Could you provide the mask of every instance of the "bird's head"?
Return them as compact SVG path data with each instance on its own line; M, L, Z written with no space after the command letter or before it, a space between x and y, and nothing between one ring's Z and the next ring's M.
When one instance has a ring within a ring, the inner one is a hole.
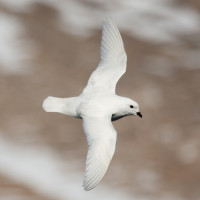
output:
M125 108L123 109L125 109L128 115L132 115L136 116L136 115L142 118L142 115L139 110L139 106L138 103L130 99L127 99L125 105L124 104Z

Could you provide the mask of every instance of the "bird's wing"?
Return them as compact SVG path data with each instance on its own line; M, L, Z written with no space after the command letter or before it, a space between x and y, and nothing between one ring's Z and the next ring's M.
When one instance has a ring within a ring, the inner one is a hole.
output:
M126 69L127 56L124 47L123 42L121 36L117 27L114 23L110 18L106 18L103 23L103 28L101 44L100 53L100 61L98 66L94 72L91 75L88 81L88 83L83 92L83 93L98 92L102 92L115 93L115 88L117 83L121 76L125 73Z
M85 134L87 139L88 145L88 151L86 163L86 168L83 186L86 191L93 189L101 180L105 174L112 158L115 150L116 140L117 134L111 122L111 117L104 117L106 118L100 117L102 118L83 117L83 126Z

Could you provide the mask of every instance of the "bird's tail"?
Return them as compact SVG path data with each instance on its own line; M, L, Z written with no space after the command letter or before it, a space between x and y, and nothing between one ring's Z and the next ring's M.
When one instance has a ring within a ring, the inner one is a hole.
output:
M65 110L65 100L62 98L52 97L51 96L47 97L43 102L43 106L42 104L43 109L47 112L56 112L63 113L63 110Z
M75 117L79 117L77 115L77 107L79 106L80 102L80 101L79 97L61 98L49 96L43 102L43 106L42 104L43 109L47 112L56 112L64 114Z

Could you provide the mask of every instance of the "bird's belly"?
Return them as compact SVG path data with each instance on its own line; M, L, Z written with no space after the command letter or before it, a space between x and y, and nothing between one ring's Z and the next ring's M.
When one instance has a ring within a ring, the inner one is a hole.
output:
M113 95L97 95L93 96L83 96L83 100L84 99L81 103L77 111L78 111L79 116L91 116L96 117L107 116L111 116L113 112L114 114L115 112L115 95L113 98Z
M88 103L83 102L85 103L82 103L79 107L77 111L78 117L81 118L84 116L91 117L99 117L107 115L109 115L110 112L111 114L111 112L108 106L106 106L103 102L102 104L100 103L86 102Z

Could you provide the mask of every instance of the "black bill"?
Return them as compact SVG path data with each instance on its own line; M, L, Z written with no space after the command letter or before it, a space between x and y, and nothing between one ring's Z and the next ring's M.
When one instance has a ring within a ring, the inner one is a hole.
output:
M142 118L142 114L139 112L137 112L137 115Z

